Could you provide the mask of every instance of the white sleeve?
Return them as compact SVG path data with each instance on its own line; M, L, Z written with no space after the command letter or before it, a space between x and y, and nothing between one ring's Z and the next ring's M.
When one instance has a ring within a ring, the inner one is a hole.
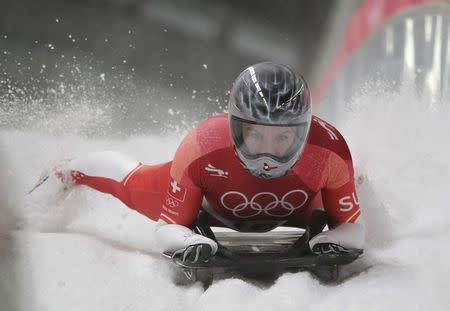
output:
M161 220L158 220L155 230L155 237L157 246L160 251L174 251L178 250L183 249L191 245L204 243L209 244L212 248L214 254L216 253L218 246L216 242L211 239L196 233L184 226L176 224L168 224Z
M365 239L365 226L363 221L360 216L356 223L346 223L342 224L331 230L326 231L319 234L313 238L309 242L310 248L317 244L322 243L334 243L342 246L348 248L355 248L362 249L364 245Z

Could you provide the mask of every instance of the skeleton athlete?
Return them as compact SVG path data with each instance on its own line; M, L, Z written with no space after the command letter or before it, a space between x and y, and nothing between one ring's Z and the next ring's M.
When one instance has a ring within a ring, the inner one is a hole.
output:
M338 252L346 248L363 248L365 231L355 188L351 155L344 138L333 126L312 114L309 89L304 78L286 66L272 63L259 63L244 70L234 82L231 92L228 113L212 117L202 122L189 132L180 144L172 161L155 165L144 165L115 152L100 152L67 161L49 171L29 195L39 196L39 192L52 190L57 195L79 185L85 185L102 192L111 194L131 208L157 222L155 233L158 245L162 251L183 251L187 257L193 260L210 258L217 250L217 242L204 236L194 233L191 229L200 212L206 214L211 225L226 227L245 232L264 232L279 226L303 228L308 224L314 209L323 209L326 214L329 230L316 235L308 244L313 253Z

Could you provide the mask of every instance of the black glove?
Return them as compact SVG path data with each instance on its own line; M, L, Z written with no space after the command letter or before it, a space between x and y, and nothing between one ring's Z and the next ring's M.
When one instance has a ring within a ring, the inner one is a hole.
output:
M174 252L173 257L179 257L182 263L191 263L206 262L213 256L212 251L212 247L208 244L195 244L189 246L185 249Z
M341 254L350 252L347 249L340 245L333 243L319 243L315 245L314 245L311 250L314 254L318 255L329 254Z

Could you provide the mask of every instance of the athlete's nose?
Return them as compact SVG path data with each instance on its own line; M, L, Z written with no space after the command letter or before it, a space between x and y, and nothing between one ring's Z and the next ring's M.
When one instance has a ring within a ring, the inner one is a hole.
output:
M275 155L277 155L277 151L275 146L274 145L274 144L267 140L264 140L260 146L259 151L259 153L265 153Z

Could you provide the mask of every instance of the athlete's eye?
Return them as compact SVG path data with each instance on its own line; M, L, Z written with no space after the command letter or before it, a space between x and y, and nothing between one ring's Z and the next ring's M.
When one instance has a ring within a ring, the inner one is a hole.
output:
M293 139L293 133L288 132L284 132L279 134L276 136L276 141L280 143L282 143L291 142Z
M262 139L262 135L259 133L255 131L250 131L248 134L248 138L255 140L259 140Z
M285 135L279 135L277 138L277 140L281 142L285 141L289 139L289 136Z

